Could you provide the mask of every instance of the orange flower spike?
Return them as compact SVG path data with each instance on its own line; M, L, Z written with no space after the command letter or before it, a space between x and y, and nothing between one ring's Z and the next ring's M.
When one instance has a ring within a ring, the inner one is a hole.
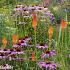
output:
M32 15L32 25L35 30L36 30L37 22L37 16L34 12Z
M53 35L53 32L54 30L52 26L50 26L48 31L49 35L49 39L51 39Z
M63 19L61 21L61 28L64 29L67 25L66 21Z
M2 40L2 42L4 46L5 48L8 42L5 36Z
M16 44L18 40L18 36L17 35L13 35L12 38L13 44Z
M32 52L32 61L35 61L35 52Z

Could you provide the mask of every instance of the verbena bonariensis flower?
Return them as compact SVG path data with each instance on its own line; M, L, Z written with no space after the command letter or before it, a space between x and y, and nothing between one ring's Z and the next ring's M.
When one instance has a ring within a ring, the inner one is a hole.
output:
M51 57L52 56L56 55L56 51L54 50L50 50L52 51L46 51L46 52L41 54L41 58Z
M42 48L43 49L48 48L48 45L43 43L39 43L41 44L37 44L36 47L37 48Z
M1 65L0 68L0 69L5 70L13 69L13 66L12 66L8 64L3 64L5 65Z
M40 61L42 62L38 62L39 67L42 68L47 68L52 69L56 69L57 65L57 64L52 61L48 62L46 62Z

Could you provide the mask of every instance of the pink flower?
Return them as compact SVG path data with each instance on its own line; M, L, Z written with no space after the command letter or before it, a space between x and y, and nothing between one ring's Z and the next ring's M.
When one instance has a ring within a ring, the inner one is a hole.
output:
M38 44L37 43L36 48L42 48L43 49L48 48L48 45L46 44L40 43L42 44Z
M48 62L45 62L42 61L38 62L39 67L41 68L45 68L48 69L46 68L52 69L56 69L57 65L57 64L52 61Z
M56 51L54 50L50 50L52 51L46 51L46 52L41 54L41 58L51 57L55 55L56 55Z

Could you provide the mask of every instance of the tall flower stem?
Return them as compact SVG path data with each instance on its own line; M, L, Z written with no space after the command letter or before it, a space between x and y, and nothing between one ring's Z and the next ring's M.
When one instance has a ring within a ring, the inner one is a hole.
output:
M35 37L35 45L36 47L36 29L34 29ZM36 56L36 62L37 64L37 51L35 47ZM36 64L36 69L37 69L37 65Z
M60 55L61 61L60 63L64 66L60 69L65 70L65 61L64 62L63 56L61 51L61 49L63 47L63 45L62 46L60 46L60 37L61 37L61 26L59 30L59 36L58 36L57 49L58 50L57 53L58 55ZM63 41L63 37L62 37L62 41ZM63 35L64 36L64 34ZM63 44L63 43L62 43ZM60 47L59 46L60 46Z
M64 35L64 30L62 30L62 47L63 47Z

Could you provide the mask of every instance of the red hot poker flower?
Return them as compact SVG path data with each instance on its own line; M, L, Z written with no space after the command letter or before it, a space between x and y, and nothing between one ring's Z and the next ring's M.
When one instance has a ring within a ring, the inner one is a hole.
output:
M37 15L38 14L34 13L32 15L32 25L34 29L36 29L37 23Z
M50 26L48 30L49 35L49 39L51 39L53 35L53 31L54 31L52 26Z
M67 25L66 21L63 19L61 21L61 28L64 29Z
M4 46L4 49L6 47L7 43L8 42L6 37L5 36L2 40L2 42Z
M16 44L18 39L18 36L17 35L13 35L12 38L13 44Z
M32 52L32 61L35 61L35 52Z

